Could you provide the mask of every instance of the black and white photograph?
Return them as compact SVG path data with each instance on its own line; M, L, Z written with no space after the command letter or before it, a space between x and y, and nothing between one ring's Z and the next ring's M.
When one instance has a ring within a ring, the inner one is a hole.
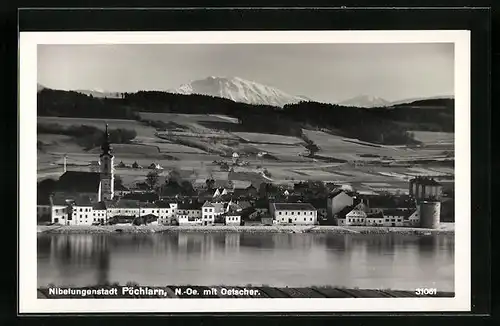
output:
M25 311L61 312L138 311L169 312L196 311L366 311L469 310L470 298L470 226L469 135L469 41L467 31L375 32L264 32L44 33L20 33L21 110L21 183L20 187L21 285ZM157 299L166 304L152 305L141 299Z

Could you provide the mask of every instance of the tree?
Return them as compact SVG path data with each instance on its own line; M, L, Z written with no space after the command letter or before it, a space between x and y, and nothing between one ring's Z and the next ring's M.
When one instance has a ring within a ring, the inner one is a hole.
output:
M208 189L210 190L214 188L215 184L215 180L212 178L210 178L206 180L206 184L207 188Z
M220 166L220 170L223 171L229 171L229 166L226 162L222 162Z
M51 192L54 190L57 183L57 181L53 179L49 178L48 178L38 182L38 190L41 191Z
M178 184L181 180L181 174L179 170L175 168L171 170L168 175L168 180L172 182L178 182Z
M146 177L146 184L151 188L149 189L154 189L158 183L159 179L159 176L157 172L156 171L152 171L148 173Z
M312 143L308 143L305 147L308 151L308 156L314 156L320 149L317 145L311 142Z
M194 194L195 192L195 191L190 181L184 180L186 181L182 181L181 185L183 194L187 196L190 196Z

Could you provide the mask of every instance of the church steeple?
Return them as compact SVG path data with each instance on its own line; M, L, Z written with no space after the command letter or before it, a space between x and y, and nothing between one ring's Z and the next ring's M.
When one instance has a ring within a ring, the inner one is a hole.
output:
M110 143L107 123L106 125L103 142L101 146L102 152L100 156L100 177L101 181L100 190L99 200L109 200L113 199L114 195L114 157L111 153L112 149Z
M111 151L112 150L111 145L109 139L108 124L106 124L103 142L101 146L102 151L101 156L107 155L112 156Z

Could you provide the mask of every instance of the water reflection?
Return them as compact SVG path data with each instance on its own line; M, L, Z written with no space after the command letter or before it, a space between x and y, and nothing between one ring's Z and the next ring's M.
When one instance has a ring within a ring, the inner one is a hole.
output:
M63 285L84 285L131 281L148 285L171 284L228 285L267 284L277 286L295 286L324 285L373 288L379 287L405 289L434 285L443 290L453 290L454 250L454 237L449 235L428 236L375 235L285 234L216 233L212 234L195 233L147 234L38 235L38 285L56 284Z

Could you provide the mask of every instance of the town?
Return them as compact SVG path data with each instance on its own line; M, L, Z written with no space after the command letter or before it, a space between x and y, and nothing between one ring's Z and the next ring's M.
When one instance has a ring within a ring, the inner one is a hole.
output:
M394 195L390 194L378 195L358 193L354 188L330 182L313 181L297 182L288 187L271 183L251 184L243 187L209 178L203 184L194 186L171 173L164 184L155 188L158 176L157 171L163 168L156 163L152 163L144 183L138 184L134 189L130 189L117 182L116 167L123 167L123 161L115 165L115 159L109 139L108 126L106 125L99 158L93 171L68 171L65 164L63 173L55 183L49 194L38 195L37 210L38 220L49 220L51 224L64 225L160 224L165 225L233 225L237 226L252 225L327 225L350 226L416 227L432 229L439 228L443 186L431 177L417 176L408 182L408 194ZM236 152L233 156L233 165L242 165ZM142 168L135 162L131 168Z

